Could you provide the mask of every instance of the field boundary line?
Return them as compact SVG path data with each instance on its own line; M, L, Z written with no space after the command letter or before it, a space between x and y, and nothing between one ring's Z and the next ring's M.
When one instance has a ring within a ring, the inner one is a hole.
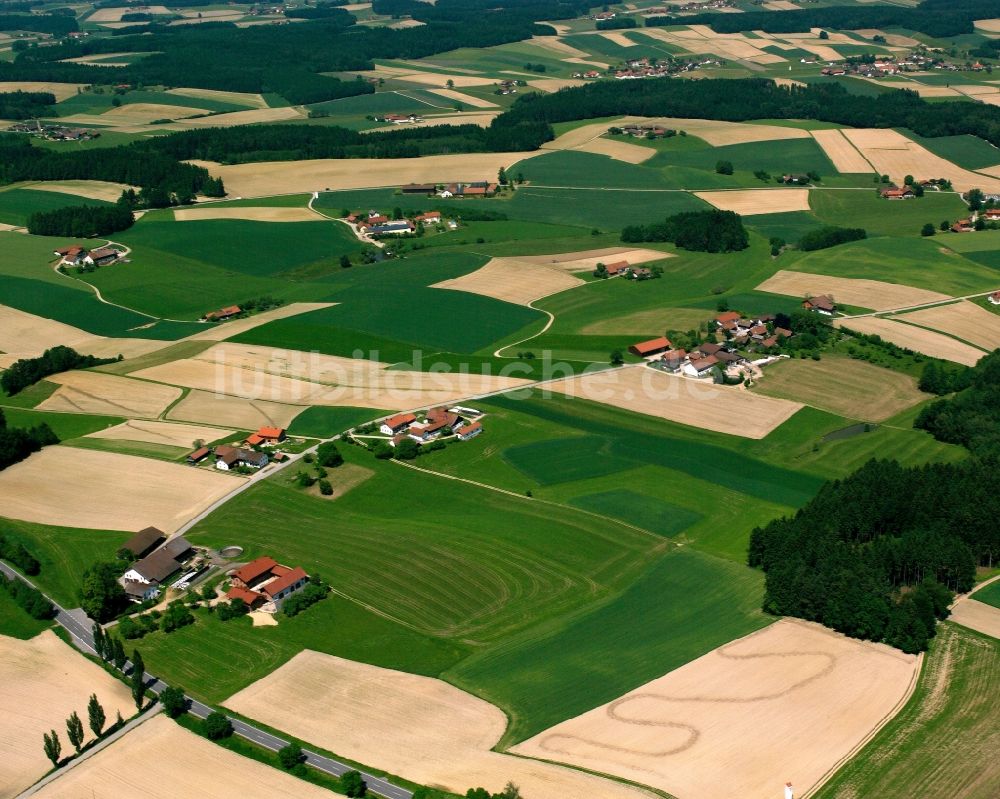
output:
M917 655L918 661L918 666L915 670L904 694L888 713L866 734L864 738L825 772L816 783L802 794L802 799L808 799L813 796L843 767L850 761L881 732L888 723L897 717L902 710L912 699L926 664L926 653L922 652Z
M618 519L581 508L540 498L530 497L512 491L488 484L420 467L410 463L393 459L389 462L420 472L451 480L457 481L517 498L522 500L544 504L585 514L594 518L613 523L654 538L664 544L665 548L669 548L671 541L665 537L648 530Z

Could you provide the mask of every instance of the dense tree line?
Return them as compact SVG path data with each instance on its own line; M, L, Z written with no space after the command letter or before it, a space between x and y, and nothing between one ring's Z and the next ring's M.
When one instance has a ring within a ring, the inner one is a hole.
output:
M79 29L75 17L71 15L45 14L24 14L0 13L0 31L13 31L20 30L51 34L55 36L63 36L70 32Z
M59 439L47 424L43 423L30 428L8 427L4 414L0 410L0 471L25 459L45 446L58 443Z
M984 458L1000 458L1000 349L983 357L967 376L968 386L950 399L939 400L925 407L917 417L915 426L928 431L939 440L964 446L977 455ZM995 467L984 468L984 472L995 471Z
M54 606L44 596L41 592L18 579L8 579L0 573L0 586L14 601L20 607L33 618L40 620L51 619L55 614Z
M90 355L81 355L70 347L60 345L48 349L40 356L34 358L20 359L0 374L0 386L10 397L48 376L69 370L85 368L116 362L117 358L100 358Z
M54 95L49 92L29 92L18 91L0 93L0 118L22 120L50 114L56 101Z
M102 180L146 187L158 187L171 194L194 194L204 189L211 178L205 168L183 163L151 148L140 148L137 144L69 152L58 152L34 146L25 138L6 136L0 138L0 184L29 180L66 180L81 179Z
M846 479L827 483L813 499L793 517L781 518L751 532L749 563L766 571L764 610L817 621L853 637L885 642L909 652L922 651L934 633L935 619L946 617L952 591L967 591L973 586L976 562L992 562L1000 548L1000 529L994 524L995 513L1000 511L1000 475L973 460L957 464L936 464L906 469L894 461L871 461Z
M647 19L646 26L661 26L679 24L701 24L710 26L717 33L733 33L745 31L762 30L768 33L807 32L816 27L843 30L852 30L870 28L903 28L920 32L936 38L946 38L974 32L973 20L993 17L996 13L996 0L925 0L918 7L912 8L892 5L834 6L786 11L754 11L741 14L726 14L708 13L683 17L658 16Z
M134 214L126 205L118 203L112 206L93 206L89 205L69 206L49 211L40 211L32 213L28 218L27 229L30 234L46 236L66 236L76 238L84 238L107 234L127 229L134 224Z
M667 218L662 223L628 226L622 230L621 240L628 243L651 242L671 242L683 249L706 252L730 252L744 249L749 245L748 235L739 215L731 211L711 210L680 213Z
M176 160L199 159L230 163L240 163L275 160L296 160L320 158L402 158L445 153L519 151L535 148L553 137L550 125L527 122L519 125L483 128L475 125L445 126L396 130L364 134L341 127L287 125L245 126L226 128L209 128L184 131L144 142L140 147L167 155Z
M11 563L27 575L34 576L40 573L40 563L25 546L15 539L7 535L0 534L0 558ZM2 412L0 412L0 419L2 419ZM1 421L0 429L3 429Z
M861 228L850 228L835 226L826 226L805 233L798 241L797 246L799 250L810 251L823 249L854 241L865 239L867 235L866 230Z
M925 365L918 384L919 390L939 395L944 395L960 391L969 387L972 381L973 370L963 365L944 361L931 360Z
M639 27L635 17L627 16L622 16L596 22L595 27L598 30L605 30L628 29Z
M494 126L515 125L530 121L550 123L619 115L668 116L736 121L765 118L780 119L812 119L859 127L906 127L925 137L972 134L1000 146L1000 107L974 102L929 103L911 91L891 91L869 97L851 94L840 84L781 87L769 79L708 79L696 81L601 81L544 95L536 93L521 95L509 110L494 121ZM735 14L718 17L743 17Z
M462 47L483 48L525 39L539 33L554 33L550 27L537 25L531 14L462 14L459 19L433 19L423 26L398 31L382 27L357 29L353 17L341 8L322 10L323 18L293 25L239 28L227 22L207 22L199 25L169 26L159 22L112 31L112 36L64 42L59 46L26 49L10 64L0 64L0 80L34 80L145 85L189 86L246 92L277 93L293 104L311 103L374 92L374 87L365 81L341 80L324 73L372 69L374 58L414 59ZM106 67L60 62L69 57L124 51L151 53L126 67Z

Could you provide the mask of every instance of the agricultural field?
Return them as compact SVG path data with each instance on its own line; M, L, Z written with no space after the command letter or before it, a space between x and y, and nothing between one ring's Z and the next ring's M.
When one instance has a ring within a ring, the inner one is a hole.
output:
M1000 765L992 755L998 745L995 709L990 699L1000 672L1000 642L948 622L938 633L925 660L914 694L899 714L815 794L819 799L831 799L848 795L876 795L893 799L946 792L971 799L986 799L995 794L1000 784Z

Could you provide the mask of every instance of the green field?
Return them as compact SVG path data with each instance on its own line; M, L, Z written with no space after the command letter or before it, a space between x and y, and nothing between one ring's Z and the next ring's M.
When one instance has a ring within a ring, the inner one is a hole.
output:
M906 129L899 131L936 155L951 161L964 169L977 170L1000 164L1000 150L982 139L969 135L945 136L930 138L922 137ZM921 83L931 83L930 79L939 76L926 76L921 78ZM950 77L948 82L955 82Z
M0 406L10 427L30 427L43 423L47 424L62 441L81 437L96 431L119 424L125 420L121 418L70 413L60 413L30 410L5 406L6 400L0 396Z
M994 799L1000 790L1000 762L995 755L1000 747L1000 731L996 703L996 687L1000 678L1000 642L950 623L945 623L931 643L915 692L900 713L890 722L814 796L818 799L839 799L846 796L904 799L920 796L961 796L967 799Z
M0 590L0 635L26 640L34 637L51 625L50 621L35 619L16 604L6 590Z
M314 406L306 409L295 418L289 428L290 435L323 438L328 438L364 422L388 413L377 409L348 407L334 407Z
M659 499L624 489L616 489L599 493L582 495L571 500L571 504L590 511L613 517L668 537L678 534L703 518L702 514Z
M967 208L958 195L950 193L927 192L923 197L905 201L886 201L877 196L872 183L871 191L855 190L810 191L810 203L814 214L823 224L847 227L860 227L866 229L869 236L893 236L918 237L924 224L930 221L936 228L941 221L947 219L953 221L967 215Z
M650 571L621 595L578 618L564 621L540 634L533 630L503 645L472 656L443 675L448 680L491 701L508 712L511 722L500 745L511 745L560 722L613 699L728 642L765 626L770 620L759 609L762 581L760 573L695 552L678 550L660 559Z
M979 590L974 594L974 598L981 602L1000 608L1000 580L990 584Z
M60 192L25 189L12 188L0 190L0 223L22 226L26 225L29 217L32 213L50 211L70 206L110 206L110 203Z
M34 555L41 565L40 575L32 577L32 581L43 591L65 607L76 607L79 603L78 593L82 569L93 562L101 560L114 560L116 551L133 533L118 531L107 531L49 526L15 520L3 520L1 526L3 534L20 541Z

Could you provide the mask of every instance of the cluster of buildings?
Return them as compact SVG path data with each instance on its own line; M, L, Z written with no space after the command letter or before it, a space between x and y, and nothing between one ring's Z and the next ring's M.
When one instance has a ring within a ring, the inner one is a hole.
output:
M423 117L417 114L404 114L389 113L376 117L376 121L382 121L391 124L414 124L425 121Z
M911 199L919 196L913 185L904 185L900 187L892 183L879 191L880 196L884 199L893 200L900 200ZM946 179L931 178L931 179L921 180L914 185L919 185L920 189L924 191L928 190L939 191L943 189L950 189L950 182Z
M524 85L524 81L505 79L496 84L497 86L495 93L504 96L512 94L516 94L520 85Z
M614 70L613 75L616 79L634 79L668 77L675 74L693 71L705 66L719 66L719 61L712 59L706 59L701 61L672 59L666 60L640 58L627 61L624 66Z
M466 183L459 182L444 184L408 184L401 186L399 190L403 194L416 194L430 196L437 196L441 198L466 197L492 197L499 191L499 183L488 181L478 181Z
M989 208L974 212L967 218L957 220L950 228L951 232L961 233L974 232L978 229L982 229L981 224L978 228L976 223L982 222L982 225L989 223L1000 223L1000 208Z
M128 551L135 560L122 576L119 581L129 599L137 603L156 598L160 595L163 585L189 562L195 553L194 547L181 535L167 541L167 534L154 527L148 527L137 533L123 545L123 549Z
M690 350L675 348L669 338L661 337L633 344L629 348L630 352L649 361L651 366L665 371L698 379L713 377L716 373L741 368L749 359L738 351L768 350L779 346L782 340L790 338L794 335L792 330L774 325L775 318L772 314L746 318L736 311L720 313L715 319L716 336L719 340L702 343Z
M596 276L609 278L620 277L637 280L645 280L653 277L653 273L651 269L644 267L634 267L626 260L622 260L607 264L599 263L595 272ZM603 267L603 274L600 268Z
M202 321L215 322L225 321L234 317L238 316L244 312L239 305L232 305L217 310L205 313L202 318Z
M73 267L104 266L115 262L122 256L119 251L109 247L101 247L90 250L77 244L56 249L53 254L59 258L58 266Z
M676 134L675 130L670 129L657 125L647 125L629 124L621 127L612 127L607 131L611 135L625 135L636 138L652 139L663 138Z
M902 73L912 73L934 69L948 71L981 71L985 68L979 61L961 66L957 65L928 50L921 48L912 51L904 56L886 55L862 58L849 58L842 62L831 62L820 73L829 76L854 75L867 78L875 78L893 76Z
M481 421L484 414L476 409L457 406L452 408L438 407L430 408L422 419L413 413L401 413L388 418L382 422L379 429L382 434L390 437L390 445L395 446L407 438L421 444L436 440L450 431L459 441L466 441L479 435L484 430Z
M359 234L369 236L373 238L413 234L417 232L419 225L436 225L442 223L443 217L439 211L430 211L414 215L408 218L400 219L391 219L375 208L365 212L351 213L343 220L356 228Z
M98 138L101 134L96 130L77 128L71 128L63 125L53 124L43 124L35 120L28 122L19 122L6 129L11 132L26 133L45 139L53 141L86 141Z
M269 453L256 448L272 448L286 439L286 432L283 428L271 427L261 427L256 432L251 434L242 442L242 446L218 445L214 449L204 446L198 448L187 455L186 462L190 465L199 465L213 456L215 468L221 471L232 471L240 468L261 469L273 460L279 462L285 459L285 455L279 452Z
M289 567L278 563L270 556L263 556L242 566L230 575L230 588L225 597L229 600L240 599L253 611L275 613L280 609L283 602L309 582L309 575L300 567Z

